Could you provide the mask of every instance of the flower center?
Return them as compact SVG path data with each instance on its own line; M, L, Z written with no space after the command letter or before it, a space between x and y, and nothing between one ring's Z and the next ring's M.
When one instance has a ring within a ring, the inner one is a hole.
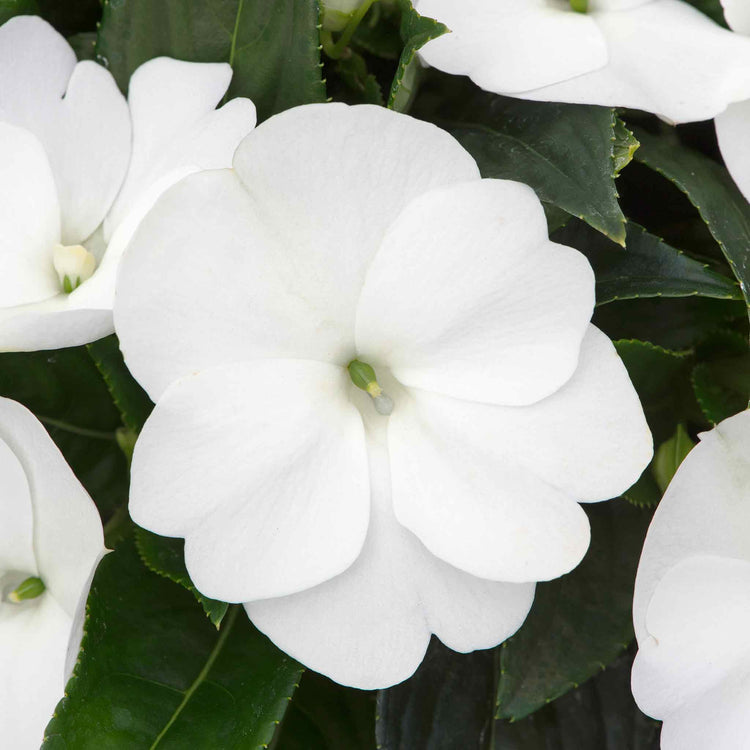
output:
M5 578L5 586L2 587L2 601L18 604L25 601L37 598L43 594L46 589L45 585L41 578L35 576L23 577L23 574L8 574Z
M374 369L367 363L355 359L350 362L347 367L351 379L355 386L366 392L372 399L375 410L380 414L386 416L390 415L393 411L394 403L391 397L384 393L377 381Z
M96 259L94 255L81 245L65 246L57 243L53 250L53 264L59 278L61 288L66 294L70 293L93 275L96 267Z

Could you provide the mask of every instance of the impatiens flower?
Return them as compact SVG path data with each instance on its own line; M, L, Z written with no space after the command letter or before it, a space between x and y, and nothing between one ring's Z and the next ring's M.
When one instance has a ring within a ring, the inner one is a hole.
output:
M415 6L421 14L444 22L451 32L428 42L420 51L423 61L448 73L468 76L483 89L525 99L627 107L649 111L675 123L711 119L732 103L750 98L750 40L722 28L683 0L416 0Z
M231 68L225 64L198 64L160 58L145 63L131 77L128 103L121 95L110 73L92 61L77 62L72 48L49 24L37 17L15 17L0 28L0 350L33 350L82 344L111 333L115 275L120 256L139 220L166 187L197 169L229 166L236 144L255 124L255 111L251 101L237 98L215 111L231 80Z
M745 750L750 734L750 650L747 639L750 628L750 426L750 412L743 412L720 423L715 429L704 434L678 470L654 516L646 540L637 575L634 605L634 622L639 650L633 669L632 686L636 702L645 713L664 721L661 738L662 750Z
M81 640L75 626L76 616L82 609L94 567L104 552L102 526L95 506L40 423L20 404L0 397L0 674L0 722L3 748L22 750L39 747L47 724L62 694Z
M727 110L716 118L716 131L719 144L726 166L746 198L750 201L750 150L748 146L747 134L750 129L750 94L744 101L730 105ZM750 40L750 3L745 0L722 0L726 21L737 33L744 35Z
M534 582L559 576L577 566L589 544L589 521L577 501L607 500L629 487L650 459L652 442L636 394L610 341L589 323L594 301L593 273L580 252L549 242L542 206L531 189L516 182L481 179L474 160L450 135L426 123L376 107L329 104L298 107L271 118L247 137L236 152L232 169L191 175L165 193L142 223L122 263L114 318L128 366L158 404L135 447L130 510L136 522L162 535L185 537L186 564L199 590L218 599L244 603L255 624L293 657L343 683L364 687L388 686L409 676L420 662L432 632L460 652L495 645L517 629L532 603Z

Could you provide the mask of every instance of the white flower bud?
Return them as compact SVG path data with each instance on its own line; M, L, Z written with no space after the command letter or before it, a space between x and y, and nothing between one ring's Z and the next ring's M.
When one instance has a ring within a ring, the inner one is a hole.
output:
M96 257L81 245L64 246L60 244L56 244L53 251L53 263L59 278L61 287L65 293L70 293L93 275L96 267Z

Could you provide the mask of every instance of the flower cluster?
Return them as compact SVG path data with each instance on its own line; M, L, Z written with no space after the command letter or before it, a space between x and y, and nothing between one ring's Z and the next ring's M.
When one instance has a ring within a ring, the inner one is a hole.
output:
M223 102L233 73L230 65L157 57L136 68L125 98L103 65L77 59L65 38L40 18L19 15L0 29L0 352L29 352L88 344L116 331L127 368L155 404L132 454L129 513L139 527L182 540L191 583L205 597L242 605L254 626L294 659L344 685L370 689L396 685L418 669L433 635L459 653L497 646L523 626L539 583L570 573L586 555L592 534L584 505L617 498L631 488L652 461L653 441L638 395L612 341L593 322L596 278L585 254L550 239L545 208L532 187L513 180L484 178L473 156L446 130L382 106L328 102L291 107L256 125L255 106L245 97ZM728 30L681 0L418 0L413 7L450 29L419 49L421 62L511 98L641 109L673 124L715 118L719 147L740 189L750 197L750 7L742 0L724 0ZM663 748L740 748L746 735L744 639L750 614L747 494L750 423L745 411L709 431L674 477L649 530L636 583L634 619L640 649L633 676L634 695L645 712L664 720ZM38 420L20 404L0 397L0 723L10 748L36 748L79 654L86 598L105 547L98 510ZM370 3L328 0L322 33L351 32Z

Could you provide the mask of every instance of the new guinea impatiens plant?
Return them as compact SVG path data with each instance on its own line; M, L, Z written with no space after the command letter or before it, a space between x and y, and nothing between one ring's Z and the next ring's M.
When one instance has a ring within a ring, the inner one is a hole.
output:
M385 687L407 678L421 661L432 632L460 652L497 645L517 629L532 602L534 583L568 573L589 548L589 522L579 503L612 499L633 484L651 459L652 441L636 394L610 340L590 323L595 283L589 262L578 251L549 242L542 205L531 189L514 181L482 180L474 160L452 137L429 124L379 108L330 103L296 108L267 120L240 144L231 170L207 171L184 180L164 194L140 226L122 262L114 319L127 365L157 405L135 447L129 512L137 523L160 534L184 537L187 570L203 595L243 603L254 623L286 652L337 681L363 688Z

